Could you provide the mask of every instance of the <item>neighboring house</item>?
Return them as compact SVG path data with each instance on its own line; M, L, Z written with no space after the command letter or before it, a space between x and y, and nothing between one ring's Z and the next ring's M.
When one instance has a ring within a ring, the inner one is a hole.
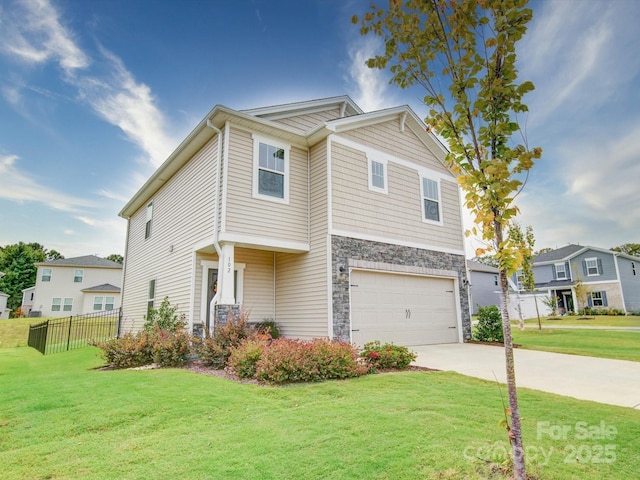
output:
M597 309L613 308L622 310L626 313L640 310L640 258L621 253L594 247L569 244L564 247L534 257L533 267L536 289L546 291L557 297L560 313L574 312L588 306ZM578 298L575 286L578 279L582 282L587 293L585 301Z
M122 265L93 255L79 257L54 260L37 264L37 276L31 312L31 316L54 317L62 317L120 308L122 273Z
M225 321L228 313L244 308L253 322L274 318L284 336L306 339L325 337L363 344L376 339L405 345L462 341L470 336L460 195L456 179L444 165L445 149L407 105L364 114L348 96L240 111L217 105L195 128L119 213L128 221L123 296L123 328L140 330L149 307L157 307L165 296L179 309L196 335Z
M22 314L27 317L29 316L33 308L33 303L35 295L35 286L33 286L22 290L22 301L21 306Z
M9 317L10 312L8 308L7 307L7 303L9 296L9 295L5 293L0 291L0 319L8 319Z
M473 315L477 315L479 306L482 307L493 305L499 306L500 302L499 270L495 267L471 260L467 260L467 267L469 274L469 292L471 311Z

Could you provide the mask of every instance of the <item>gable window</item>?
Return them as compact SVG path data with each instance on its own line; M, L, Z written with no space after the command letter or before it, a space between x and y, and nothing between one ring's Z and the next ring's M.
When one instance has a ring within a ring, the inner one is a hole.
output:
M153 211L153 202L152 202L147 205L146 212L145 234L145 239L148 239L151 235L151 230Z
M382 161L374 160L369 159L369 189L373 191L384 193L388 193L387 184L387 166L386 162Z
M154 279L149 281L148 297L147 308L147 316L149 317L152 309L154 308L155 294L156 280Z
M607 306L606 292L602 291L596 291L590 292L589 299L588 297L589 302L589 306L596 307Z
M83 269L75 269L74 274L74 283L80 283L83 281L83 277L84 273Z
M423 221L433 222L441 224L441 204L440 199L439 184L438 182L428 178L422 177L421 185L423 202L422 206L423 214Z
M254 136L254 170L253 193L254 197L277 201L288 204L289 198L289 146L279 142Z
M499 283L499 277L498 275L494 275L493 277L494 281L494 285L497 286Z
M599 262L597 258L588 258L584 260L585 273L589 276L595 276L600 275L600 273Z
M556 263L555 265L554 263L556 274L556 279L559 280L563 280L567 279L566 268L565 263Z
M52 269L50 268L44 268L42 271L42 279L41 277L42 282L50 282L52 273Z

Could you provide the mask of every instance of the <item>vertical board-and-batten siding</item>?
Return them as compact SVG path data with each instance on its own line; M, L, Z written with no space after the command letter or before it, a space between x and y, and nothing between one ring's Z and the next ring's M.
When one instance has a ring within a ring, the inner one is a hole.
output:
M278 240L308 243L308 203L307 152L297 147L291 147L289 155L289 205L258 198L253 198L252 193L253 171L253 140L251 132L231 127L229 141L229 146L226 184L227 192L224 232Z
M276 257L276 320L284 335L307 339L329 336L328 319L329 315L328 292L328 244L327 175L327 154L326 141L313 146L310 152L310 176L313 180L310 186L310 252L302 254L288 254L278 253Z
M217 135L206 144L142 206L129 219L127 260L126 258L123 304L123 331L136 330L142 327L147 307L149 280L156 279L155 306L159 306L163 298L167 295L172 305L178 305L178 313L184 313L189 318L191 297L194 245L212 237L214 229L214 216L215 180L217 156ZM153 212L150 238L145 239L146 208L153 201Z
M303 132L306 132L316 127L323 122L333 120L340 118L340 108L333 108L333 109L301 115L294 116L283 118L273 120L278 123L299 129Z
M339 138L332 142L331 174L332 178L332 227L337 230L375 237L391 242L408 242L446 250L463 250L462 223L458 185L442 165L422 143L415 144L412 158L403 158L414 164L415 168L389 160L387 164L388 194L370 191L368 180L368 160L365 152L356 148L351 141L349 146L341 144ZM428 169L440 177L441 209L443 226L423 222L420 169ZM388 122L391 129L375 128L381 134L386 132L387 138L380 141L399 146L397 154L386 154L383 158L398 157L399 152L406 153L400 146L404 144L404 138L415 139L414 134L407 129L401 134L397 122ZM358 138L368 138L368 135L359 134ZM360 130L369 130L370 126Z

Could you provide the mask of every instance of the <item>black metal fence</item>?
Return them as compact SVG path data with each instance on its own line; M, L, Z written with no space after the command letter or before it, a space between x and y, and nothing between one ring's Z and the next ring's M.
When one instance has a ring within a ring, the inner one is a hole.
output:
M89 314L49 320L36 324L31 324L29 330L28 346L32 347L40 351L43 355L65 351L83 347L87 345L89 341L103 341L118 336L121 317L121 309L97 312Z

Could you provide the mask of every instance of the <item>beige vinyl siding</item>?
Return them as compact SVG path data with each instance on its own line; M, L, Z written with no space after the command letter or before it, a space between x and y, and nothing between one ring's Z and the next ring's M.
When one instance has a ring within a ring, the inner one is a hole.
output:
M332 197L333 229L396 240L452 249L463 249L460 205L458 185L453 181L440 181L443 226L422 222L422 211L421 180L418 170L389 161L387 165L388 194L370 191L368 185L368 163L365 153L343 145L332 142Z
M334 109L302 115L273 120L276 122L292 127L297 128L304 132L307 132L323 122L340 118L340 108L334 108Z
M339 135L364 145L368 145L379 150L394 156L405 159L444 174L451 175L444 165L435 156L419 139L411 130L407 125L403 133L400 130L400 123L398 119L354 130Z
M127 242L123 304L123 331L136 330L142 327L147 307L149 280L156 279L155 306L159 306L164 297L168 296L171 303L178 306L178 313L183 313L189 317L194 244L213 237L214 194L217 154L217 137L213 138L172 177L130 218ZM150 238L145 240L146 206L153 201L153 214Z
M251 133L243 130L231 128L229 147L229 155L227 180L227 192L225 232L295 242L308 242L308 184L307 151L292 146L289 156L289 205L252 197L253 165L253 139Z
M327 279L329 275L327 264L328 253L327 248L328 216L327 207L327 157L326 142L313 147L310 153L310 171L313 181L310 192L311 204L311 225L310 252L305 254L277 254L276 265L276 319L284 335L306 339L328 336L329 309L328 302Z

